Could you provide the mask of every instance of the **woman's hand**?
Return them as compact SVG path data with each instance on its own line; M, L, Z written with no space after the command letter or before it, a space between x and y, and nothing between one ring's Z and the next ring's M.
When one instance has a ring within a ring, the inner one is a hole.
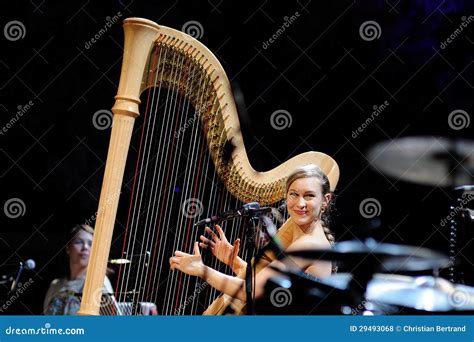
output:
M194 254L190 254L179 251L175 251L175 256L170 258L170 270L178 269L184 273L195 276L201 277L204 275L206 266L202 263L201 255L199 249L198 242L194 242Z
M205 227L206 232L211 235L211 239L207 239L205 236L201 235L199 240L203 241L199 244L202 248L210 248L213 255L220 261L229 266L233 268L234 266L234 262L237 258L240 246L240 239L236 239L233 246L228 242L222 229L219 225L215 225L218 235L213 232L209 227Z

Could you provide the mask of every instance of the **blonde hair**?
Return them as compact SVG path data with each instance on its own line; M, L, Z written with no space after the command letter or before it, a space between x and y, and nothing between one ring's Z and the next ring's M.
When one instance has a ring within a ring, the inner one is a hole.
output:
M94 229L90 226L86 224L76 224L69 232L68 241L68 245L76 235L78 233L81 231L84 231L91 234L92 236L94 233Z
M305 178L317 178L321 185L322 194L323 196L331 192L329 179L319 166L313 164L309 164L298 168L291 174L288 177L286 183L286 193L288 193L289 188L292 183L298 179ZM332 201L329 201L323 213L321 213L321 219L324 232L327 238L332 246L335 242L335 237L333 233L329 228L330 221L330 217L329 213L332 206Z

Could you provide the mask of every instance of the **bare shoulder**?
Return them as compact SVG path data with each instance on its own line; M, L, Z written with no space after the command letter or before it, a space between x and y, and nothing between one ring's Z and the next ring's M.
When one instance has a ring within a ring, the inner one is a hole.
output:
M294 250L317 249L328 249L332 248L328 240L313 236L304 235L299 238L292 243L291 244L288 248L287 250L290 251Z

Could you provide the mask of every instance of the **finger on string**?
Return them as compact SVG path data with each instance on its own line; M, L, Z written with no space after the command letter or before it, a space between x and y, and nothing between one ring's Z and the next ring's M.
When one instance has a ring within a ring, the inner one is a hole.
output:
M236 257L237 256L240 248L240 239L236 239L234 243L234 246L233 253Z
M221 225L216 224L215 227L219 235L222 240L226 239L225 235L221 227L219 226Z
M194 244L194 254L196 255L200 255L200 252L198 243L197 240Z
M203 243L208 244L210 243L210 240L209 239L202 235L201 234L200 238Z
M179 258L173 257L172 257L170 261L170 263L176 264L180 264Z
M208 227L206 227L206 232L211 235L211 238L217 240L218 240L218 238L217 234Z
M206 249L210 246L208 245L203 243L199 243L200 247L204 249Z

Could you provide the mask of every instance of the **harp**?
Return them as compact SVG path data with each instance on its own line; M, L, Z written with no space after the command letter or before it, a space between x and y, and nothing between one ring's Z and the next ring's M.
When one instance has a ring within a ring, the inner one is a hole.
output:
M251 167L243 142L236 108L227 76L216 57L201 43L185 33L139 18L129 18L124 21L125 38L123 60L119 86L112 111L114 116L92 247L79 315L99 315L101 290L107 266L127 158L135 121L139 114L140 95L146 112L140 117L143 121L126 228L121 256L133 262L122 266L118 273L116 299L134 304L139 302L156 303L159 314L200 314L218 294L205 284L177 272L169 272L168 258L175 249L190 252L200 233L193 225L200 216L234 207L244 202L258 201L262 205L274 204L284 198L285 179L297 167L311 163L319 165L329 178L333 190L338 180L339 170L335 161L325 153L307 152L296 156L269 171L259 173ZM230 241L243 234L237 221L224 229Z

